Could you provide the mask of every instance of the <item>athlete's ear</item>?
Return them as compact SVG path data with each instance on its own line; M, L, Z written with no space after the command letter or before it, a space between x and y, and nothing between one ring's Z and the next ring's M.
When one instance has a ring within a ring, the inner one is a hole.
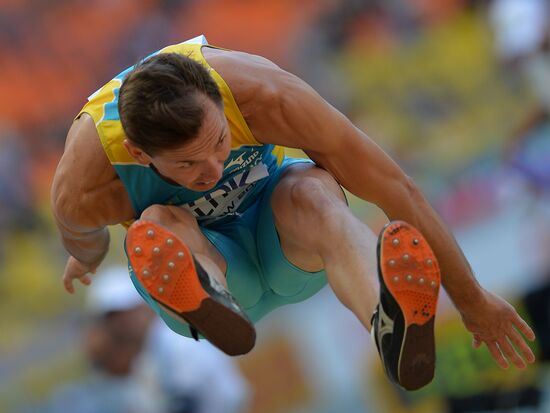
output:
M122 142L124 146L132 157L139 163L144 165L148 165L152 163L152 159L147 153L127 139Z

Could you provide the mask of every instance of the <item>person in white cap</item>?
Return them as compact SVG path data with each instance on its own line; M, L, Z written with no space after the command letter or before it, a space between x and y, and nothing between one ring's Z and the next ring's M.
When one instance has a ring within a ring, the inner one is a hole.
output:
M237 413L245 411L250 395L249 387L234 361L211 345L202 345L183 338L170 331L146 304L133 286L125 266L113 266L100 273L86 295L86 308L89 321L84 331L84 350L93 367L93 374L84 381L63 387L54 395L46 412L65 412L69 404L72 412L81 413Z

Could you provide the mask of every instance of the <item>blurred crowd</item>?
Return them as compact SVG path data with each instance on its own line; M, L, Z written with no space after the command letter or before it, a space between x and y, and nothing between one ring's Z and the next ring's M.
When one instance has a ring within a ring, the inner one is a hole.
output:
M119 72L163 46L204 34L212 45L260 54L302 77L388 151L419 184L455 232L483 284L516 300L535 324L540 339L538 351L543 361L550 359L549 319L550 247L550 5L548 0L262 0L233 0L1 0L0 5L0 318L0 412L162 412L171 413L226 412L342 412L343 401L329 403L308 373L313 368L299 364L292 333L286 332L251 358L257 366L273 366L282 356L293 379L265 379L270 372L241 360L229 360L212 347L185 340L168 332L139 300L123 276L122 229L113 228L113 250L92 288L69 298L61 289L60 275L65 258L49 213L49 189L52 173L61 154L67 130L88 96ZM411 411L434 412L499 411L499 388L483 389L483 395L457 391L445 379L423 394L406 398L397 408L383 390L370 400L379 380L361 370L353 405L344 411ZM550 383L541 369L525 379L529 386L516 388L511 408L545 409ZM353 199L352 208L377 229L383 220L379 212ZM466 350L452 350L464 337L444 330L442 341L454 341L447 354L470 355ZM334 378L328 387L336 389L350 373L325 372ZM317 364L344 365L329 350ZM361 352L356 358L366 371L374 370ZM510 381L486 380L501 387ZM455 315L442 316L451 325ZM498 377L489 367L486 377ZM426 408L425 400L439 401ZM209 402L225 407L206 407Z

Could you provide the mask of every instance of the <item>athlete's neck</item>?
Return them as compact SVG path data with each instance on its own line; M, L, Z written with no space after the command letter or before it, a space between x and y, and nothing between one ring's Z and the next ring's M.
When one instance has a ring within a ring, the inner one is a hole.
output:
M149 165L149 166L154 173L163 180L168 183L172 185L177 186L183 187L183 186L174 181L169 178L162 175L151 162Z

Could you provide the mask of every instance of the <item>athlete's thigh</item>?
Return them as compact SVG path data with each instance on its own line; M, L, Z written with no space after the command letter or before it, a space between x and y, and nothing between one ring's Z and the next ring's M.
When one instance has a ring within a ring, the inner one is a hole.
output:
M330 235L323 232L323 223L332 217L328 214L341 213L348 213L347 203L343 190L330 173L312 164L297 164L289 167L282 176L274 189L271 199L271 206L278 235L284 255L295 265L307 271L313 271L321 269L323 265L321 258L317 252L319 243Z

